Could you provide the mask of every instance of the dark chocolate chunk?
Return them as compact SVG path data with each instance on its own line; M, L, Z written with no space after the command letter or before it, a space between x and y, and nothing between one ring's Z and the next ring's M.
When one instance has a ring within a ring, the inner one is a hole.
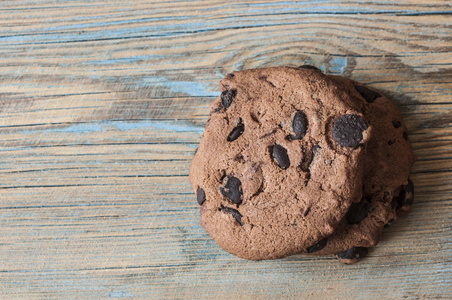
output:
M340 259L358 259L366 257L368 253L368 248L364 247L355 247L335 254Z
M366 121L360 116L355 114L347 114L341 116L334 122L333 131L333 137L336 142L341 146L354 148L358 146L362 140L363 136L362 132L368 128Z
M236 95L237 91L234 89L229 89L231 90L226 90L221 93L221 101L222 105L224 108L228 108L231 104Z
M395 140L389 140L388 143L388 145L391 145L395 143Z
M199 205L201 205L205 202L206 198L205 191L200 187L198 187L197 192L197 201Z
M227 139L228 142L231 142L235 140L239 137L241 136L244 131L244 124L241 123L233 129L228 136Z
M236 76L232 73L229 73L227 76L230 78L234 78Z
M397 121L392 121L393 127L396 128L400 128L401 126L401 122Z
M360 85L356 85L355 88L368 103L372 103L378 98L382 96L378 93L372 90L371 90L364 86Z
M349 224L357 224L361 222L368 214L370 209L370 204L364 199L360 201L362 202L356 203L352 203L346 215L346 218Z
M299 68L306 69L310 69L319 70L317 67L310 65L304 65L297 67Z
M412 205L414 201L414 185L410 178L409 180L408 178L408 184L405 186L403 186L397 201L397 208L407 207Z
M231 214L238 223L242 226L244 225L241 220L242 216L237 210L231 208L225 207L224 207L220 210L222 211L226 213L227 213Z
M308 124L307 118L305 113L300 110L295 113L292 124L293 132L294 130L295 135L291 135L291 139L295 140L300 139L302 139L305 135L307 130Z
M272 151L273 157L276 162L282 169L287 169L290 165L290 161L287 152L287 150L281 146L277 144L276 144L272 147Z
M197 152L199 147L197 147L194 151L195 156Z
M242 202L242 194L241 181L237 178L232 176L228 176L226 179L226 183L225 183L224 187L220 187L220 192L226 197L230 199L233 203L237 204L241 204Z
M311 253L319 251L325 247L327 243L327 238L324 238L317 243L312 246L311 245L308 249L307 247L307 253Z

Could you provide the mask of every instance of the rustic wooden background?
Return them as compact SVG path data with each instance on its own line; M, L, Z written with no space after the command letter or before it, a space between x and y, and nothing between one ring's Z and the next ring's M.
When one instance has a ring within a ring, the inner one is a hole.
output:
M305 299L452 298L452 8L451 1L426 0L344 1L322 0L300 1L158 1L115 1L26 0L28 1L0 1L0 299L80 299L125 298L149 299L208 298ZM207 119L208 105L219 93L219 81L227 72L248 68L274 66L296 66L307 63L319 66L325 73L342 74L381 90L391 96L403 112L418 160L412 178L416 187L415 204L411 213L387 230L381 243L360 263L344 267L331 257L318 258L297 256L277 261L251 262L233 257L219 248L199 224L198 205L188 183L189 165Z

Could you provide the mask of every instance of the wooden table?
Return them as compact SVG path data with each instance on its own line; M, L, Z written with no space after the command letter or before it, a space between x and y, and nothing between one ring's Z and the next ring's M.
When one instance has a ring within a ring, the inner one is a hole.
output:
M0 1L0 299L89 299L112 298L162 299L199 298L311 299L450 298L452 293L452 7L449 1L430 0L342 1L325 0L299 1L125 1L73 1ZM400 220L386 231L382 240L366 260L351 266L340 265L333 257L292 257L278 261L251 262L234 257L220 249L199 224L198 204L188 182L189 165L207 119L209 105L219 94L219 80L229 71L268 66L298 66L306 63L318 66L326 73L344 75L381 90L393 98L404 115L418 160L412 176L416 189L415 205L410 215Z

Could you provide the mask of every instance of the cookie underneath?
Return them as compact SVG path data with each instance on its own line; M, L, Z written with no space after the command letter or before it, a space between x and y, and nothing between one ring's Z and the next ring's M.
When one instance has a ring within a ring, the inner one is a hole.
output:
M351 205L347 213L332 235L328 237L326 247L313 254L324 255L341 253L350 249L375 246L380 239L384 229L396 220L398 216L406 213L413 203L414 187L409 177L415 159L410 143L406 137L407 130L403 122L401 114L395 105L384 95L342 77L329 76L348 90L350 94L354 94L356 103L365 103L364 115L369 124L373 128L372 135L366 146L363 183L363 197L360 201ZM351 260L340 259L350 264ZM353 262L362 257L362 255L351 261Z

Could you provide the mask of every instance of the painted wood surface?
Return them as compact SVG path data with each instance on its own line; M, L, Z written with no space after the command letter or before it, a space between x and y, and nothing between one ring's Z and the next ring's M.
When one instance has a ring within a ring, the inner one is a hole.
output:
M452 294L452 8L450 1L427 0L343 1L323 0L301 1L144 1L75 1L25 0L27 1L0 1L0 299L94 299L109 298L164 299L197 298L310 299L451 298ZM227 72L249 68L273 66L296 66L307 63L319 66L325 73L345 75L383 91L394 99L404 115L418 160L412 178L416 187L415 204L411 213L386 230L383 239L366 260L351 266L340 265L334 258L296 256L277 261L251 262L233 257L219 248L199 224L198 206L188 182L188 168L207 119L208 105L219 93L218 82Z

